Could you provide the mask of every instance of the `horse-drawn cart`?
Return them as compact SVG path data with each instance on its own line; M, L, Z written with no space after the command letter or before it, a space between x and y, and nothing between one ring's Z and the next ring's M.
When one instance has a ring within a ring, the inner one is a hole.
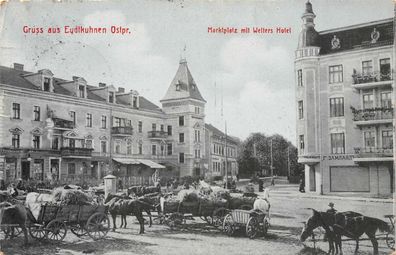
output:
M78 237L88 234L93 240L103 239L107 234L110 228L110 224L109 219L106 213L106 208L102 205L66 205L44 204L42 206L38 217L28 224L30 235L36 239L47 239L53 241L61 241L65 238L68 229Z
M223 224L223 230L227 235L231 236L239 229L245 229L246 234L249 238L253 239L260 233L266 236L269 226L269 220L268 216L264 213L253 210L233 210L225 216Z

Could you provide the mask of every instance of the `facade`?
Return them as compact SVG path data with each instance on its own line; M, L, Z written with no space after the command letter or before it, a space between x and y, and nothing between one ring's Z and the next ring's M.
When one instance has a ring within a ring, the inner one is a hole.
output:
M297 142L299 150L299 163L305 164L305 175L306 191L326 194L331 193L367 194L374 196L389 196L394 190L394 153L393 149L394 101L394 58L393 53L394 43L393 18L319 32L315 31L314 16L311 2L307 2L305 12L302 17L303 23L295 59L297 121Z
M0 66L0 177L5 180L28 179L58 181L68 183L99 183L105 175L112 173L120 177L126 184L137 183L150 183L153 175L178 177L187 175L202 176L208 172L207 166L206 151L211 146L209 141L205 140L205 101L198 90L185 60L181 60L176 74L162 101L162 109L134 91L126 92L124 88L119 88L101 83L97 86L89 85L83 77L73 77L70 81L55 77L51 71L46 69L35 72L23 71L23 65L15 63L13 68Z

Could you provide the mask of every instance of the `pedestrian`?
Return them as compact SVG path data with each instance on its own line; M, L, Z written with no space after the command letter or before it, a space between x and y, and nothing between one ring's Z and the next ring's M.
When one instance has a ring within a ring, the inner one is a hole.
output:
M334 214L338 211L334 208L334 204L335 203L331 202L327 205L330 207L326 212L329 213Z
M258 184L259 188L259 192L263 192L264 190L264 183L262 179L260 178L259 177Z
M271 181L271 186L275 186L275 178L276 177L272 176Z
M305 191L305 181L303 177L301 177L300 180L299 188L299 192L304 193Z
M123 184L121 179L120 178L118 183L119 185L119 190L122 191L123 191Z

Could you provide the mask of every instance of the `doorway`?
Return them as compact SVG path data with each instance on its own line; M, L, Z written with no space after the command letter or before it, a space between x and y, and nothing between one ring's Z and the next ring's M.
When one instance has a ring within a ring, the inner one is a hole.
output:
M21 165L22 176L21 176L23 180L28 180L30 177L30 162L28 161L23 161L22 160Z
M311 191L315 192L316 190L316 184L315 167L313 166L309 166L309 171L310 191Z

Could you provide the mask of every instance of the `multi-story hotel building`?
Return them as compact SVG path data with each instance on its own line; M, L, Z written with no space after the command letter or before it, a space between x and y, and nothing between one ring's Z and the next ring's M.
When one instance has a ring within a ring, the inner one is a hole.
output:
M393 18L317 32L314 25L315 16L311 3L307 1L305 13L302 15L303 25L299 38L295 59L297 122L297 142L299 149L299 162L305 164L305 175L306 191L321 193L346 193L365 194L374 196L389 195L394 191L394 167L393 134L394 112L393 108L394 68L393 64L394 34Z
M148 182L156 170L159 176L211 176L214 170L208 163L211 154L206 153L212 148L211 141L205 139L205 101L198 89L185 60L181 60L175 76L161 102L162 109L134 91L126 92L124 88L119 88L101 83L97 86L89 85L83 77L74 77L70 80L56 78L52 72L46 69L33 72L23 71L23 65L15 63L12 68L1 66L0 73L0 177L7 180L23 179L56 180L69 183L100 182L102 177L111 172L121 177Z

